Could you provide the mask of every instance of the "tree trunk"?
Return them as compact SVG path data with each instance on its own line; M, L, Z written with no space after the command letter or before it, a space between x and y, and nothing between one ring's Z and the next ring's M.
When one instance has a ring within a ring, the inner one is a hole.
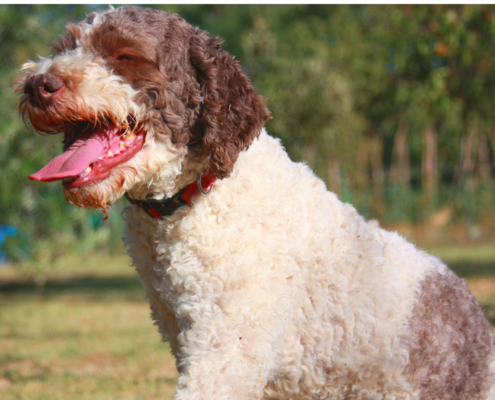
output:
M408 186L410 185L411 176L411 172L409 154L407 137L408 129L409 129L407 124L400 124L398 130L394 144L392 156L392 162L389 174L390 182L395 183L399 183Z
M371 136L370 141L370 153L372 172L372 176L374 191L374 195L375 199L383 199L384 191L384 177L383 152L383 142L381 136L375 133Z
M479 154L478 173L482 181L486 181L490 178L491 172L490 160L489 151L489 146L488 141L486 136L483 136L479 142Z
M467 174L472 173L474 168L473 154L474 131L470 130L467 136L463 137L461 141L461 145L460 152L461 152L459 165L456 172L455 177L455 183L461 183L464 179Z
M340 196L340 162L336 159L329 159L327 166L328 182L329 190Z
M488 137L489 142L491 146L492 154L492 159L495 163L495 128L491 128L493 129L489 130Z
M429 193L433 192L436 189L438 177L437 154L437 134L435 130L431 128L427 128L422 132L423 142L423 147L421 168L422 174L422 185L424 190Z
M358 189L368 188L369 184L369 168L370 150L366 143L361 142L357 154L356 179L355 183Z

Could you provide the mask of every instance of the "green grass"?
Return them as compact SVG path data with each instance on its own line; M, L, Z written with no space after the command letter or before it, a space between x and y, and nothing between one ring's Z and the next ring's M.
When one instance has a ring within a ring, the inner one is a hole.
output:
M90 400L137 400L170 399L174 391L177 373L168 345L160 342L160 337L150 318L148 304L141 286L126 255L110 256L95 254L85 258L68 257L63 268L48 275L44 290L25 280L14 268L0 268L0 400L50 400L55 399ZM464 247L447 246L426 249L442 258L459 274L468 279L470 288L485 309L488 318L495 324L495 246Z
M439 257L460 276L466 278L476 278L487 277L485 278L495 277L495 245L491 244L478 244L480 245L462 246L443 246L427 247L427 251Z
M132 269L126 256L109 257L95 256L90 258L84 266L69 260L67 268L49 276L43 292L30 283L24 281L12 270L1 270L0 276L0 400L99 399L168 399L173 395L177 373L168 345L160 342L160 337L149 316L149 308L143 290Z

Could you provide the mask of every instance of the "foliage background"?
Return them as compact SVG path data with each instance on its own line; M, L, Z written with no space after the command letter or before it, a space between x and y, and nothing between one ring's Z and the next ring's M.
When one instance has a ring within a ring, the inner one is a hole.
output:
M429 5L410 6L302 5L152 5L182 15L186 20L225 40L224 47L239 60L258 92L265 96L274 117L267 125L269 133L282 138L293 159L306 161L344 201L351 202L368 218L375 218L422 239L492 240L495 224L494 199L495 119L492 111L495 86L495 7L490 5L465 6ZM4 238L0 248L8 258L27 268L43 283L44 271L58 266L60 255L68 250L85 252L102 247L120 250L121 221L118 215L124 204L119 201L108 220L103 221L101 214L75 208L65 203L58 184L39 184L25 178L61 151L58 137L40 137L24 126L17 112L12 87L20 75L19 68L26 60L49 55L48 44L63 32L64 23L82 20L90 12L107 6L67 5L0 5L0 215L0 226L15 226L18 234Z

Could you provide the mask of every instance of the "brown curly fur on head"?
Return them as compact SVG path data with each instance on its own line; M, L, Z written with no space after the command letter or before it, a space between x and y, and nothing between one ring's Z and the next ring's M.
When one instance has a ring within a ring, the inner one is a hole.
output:
M263 98L255 93L249 80L242 72L239 64L227 53L220 48L221 41L216 38L209 38L204 31L197 30L191 40L189 49L191 64L196 68L204 99L203 108L199 120L204 130L203 135L203 144L210 157L210 167L220 179L229 175L240 151L245 150L259 133L263 125L271 117Z
M53 54L57 55L62 53L67 50L71 50L77 48L77 40L83 36L83 30L80 24L69 23L64 26L66 31L65 35L60 37L52 43L50 46Z
M172 142L178 146L202 144L209 161L210 168L219 179L229 176L240 151L245 150L259 133L270 115L262 96L256 94L249 79L244 75L238 62L221 48L221 41L217 38L210 38L207 33L192 26L179 16L161 11L131 7L118 8L118 13L109 14L108 19L94 34L93 42L95 49L102 51L105 46L99 39L109 35L99 35L100 30L108 31L116 23L111 20L121 17L135 24L129 26L132 35L144 29L151 31L133 45L126 44L117 31L113 46L121 51L135 49L134 61L137 68L127 68L115 71L140 92L136 102L146 104L146 110L160 110L159 114L152 111L149 116L157 127L156 132L169 132ZM155 46L155 60L139 55ZM106 49L112 48L112 44L106 43Z

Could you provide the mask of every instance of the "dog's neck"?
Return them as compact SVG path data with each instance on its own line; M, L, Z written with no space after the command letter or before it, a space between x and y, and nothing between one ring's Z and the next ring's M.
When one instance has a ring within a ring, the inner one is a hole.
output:
M124 189L132 199L139 200L160 200L172 197L189 184L196 181L200 175L208 169L208 160L204 152L199 148L177 148L172 143L151 141L142 151L141 160L139 164L140 171L131 179L125 182Z
M157 219L161 219L171 215L178 209L182 207L191 207L193 203L193 197L197 195L208 195L211 191L217 179L214 173L209 169L196 180L182 189L172 197L165 198L161 200L150 199L144 200L134 200L127 192L125 196L130 203L136 205L141 208L151 217Z
M208 169L208 160L201 148L193 147L177 153L160 166L157 172L136 183L125 193L125 197L132 203L140 207L152 217L158 219L171 215L177 209L184 206L191 206L193 196L210 191L216 179L214 173ZM157 162L159 160L151 160Z

